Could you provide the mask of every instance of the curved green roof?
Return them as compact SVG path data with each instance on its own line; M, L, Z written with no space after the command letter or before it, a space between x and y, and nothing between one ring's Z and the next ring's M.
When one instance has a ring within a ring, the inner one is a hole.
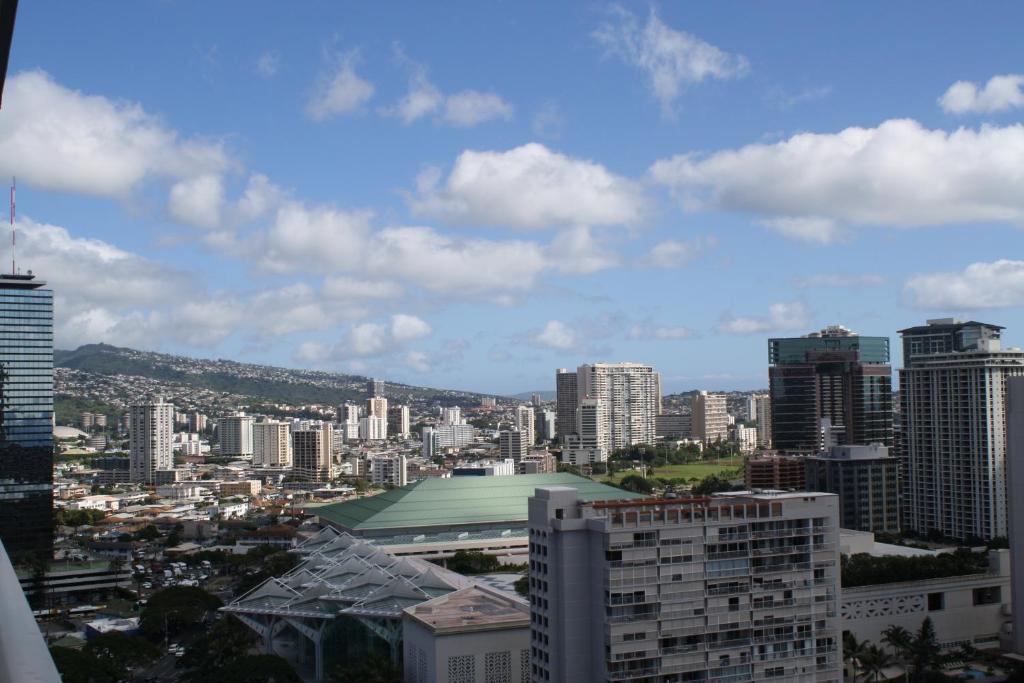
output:
M346 530L367 532L430 527L510 523L520 525L527 520L528 499L540 486L568 486L578 489L582 501L634 499L642 496L569 473L499 476L461 476L444 479L430 478L376 495L318 507L311 511L324 521Z

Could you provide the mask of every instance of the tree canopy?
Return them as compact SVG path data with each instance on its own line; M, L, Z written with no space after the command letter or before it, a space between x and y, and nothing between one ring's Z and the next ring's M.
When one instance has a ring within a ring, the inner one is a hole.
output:
M172 635L176 634L200 624L209 612L222 606L223 602L217 597L197 587L185 586L176 586L156 592L150 597L140 616L140 630L146 636L152 639L163 637L166 629L167 634Z
M974 553L964 548L952 553L947 553L931 556L904 557L896 556L873 557L867 554L859 554L842 557L841 576L842 587L849 588L858 586L922 580L980 573L987 571L987 559L983 553Z

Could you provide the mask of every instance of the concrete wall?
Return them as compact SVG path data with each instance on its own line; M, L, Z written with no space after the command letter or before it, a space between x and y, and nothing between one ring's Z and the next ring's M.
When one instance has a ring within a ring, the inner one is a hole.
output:
M1000 638L1006 636L1011 601L1009 551L997 550L990 555L992 573L912 582L886 584L843 589L841 601L841 629L852 632L858 640L868 640L881 646L883 631L890 625L901 626L915 633L926 617L932 618L939 643L952 647L962 643L970 643L979 648L1000 647ZM994 604L975 605L974 589L998 588L1000 596ZM929 595L941 594L941 609L929 609Z
M404 682L409 683L471 683L488 680L508 681L508 683L528 683L530 679L529 650L529 627L437 635L414 620L407 617L403 620L404 660Z

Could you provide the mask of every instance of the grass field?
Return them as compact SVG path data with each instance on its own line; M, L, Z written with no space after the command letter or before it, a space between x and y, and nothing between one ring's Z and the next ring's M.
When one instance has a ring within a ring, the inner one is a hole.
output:
M670 465L654 468L653 472L648 466L648 476L670 479L702 479L708 475L724 473L731 475L740 476L743 462L742 458L729 459L678 465ZM632 473L638 473L638 470L617 471L611 478L616 483L625 476ZM604 482L608 479L606 475L595 475L591 477L596 481Z

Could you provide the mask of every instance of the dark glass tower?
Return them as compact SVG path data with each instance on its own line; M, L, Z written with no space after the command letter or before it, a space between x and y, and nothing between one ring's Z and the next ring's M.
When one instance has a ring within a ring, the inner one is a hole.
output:
M780 451L814 453L822 449L822 423L826 418L830 423L835 445L864 445L875 443L892 446L893 431L891 369L888 338L860 336L841 326L829 326L820 332L797 338L774 338L769 340L769 378L771 401L773 446Z
M52 551L53 383L53 291L43 288L46 284L29 275L0 275L0 420L0 539L12 557L37 552L49 557Z

